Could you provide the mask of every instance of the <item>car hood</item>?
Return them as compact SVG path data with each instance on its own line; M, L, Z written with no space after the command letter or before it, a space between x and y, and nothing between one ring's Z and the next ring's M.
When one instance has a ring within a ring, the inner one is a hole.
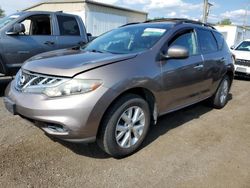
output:
M138 54L117 54L105 53L93 52L85 51L77 49L65 49L63 50L58 50L40 54L33 57L26 61L22 68L23 69L33 72L44 74L57 76L72 77L79 73L87 71L91 69L99 67L129 59L133 58Z
M232 50L232 53L235 55L236 59L250 60L250 52L246 51Z

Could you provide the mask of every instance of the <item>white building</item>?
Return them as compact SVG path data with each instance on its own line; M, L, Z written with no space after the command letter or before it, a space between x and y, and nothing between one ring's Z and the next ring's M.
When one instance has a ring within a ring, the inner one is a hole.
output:
M241 26L231 25L218 25L214 27L218 30L218 31L222 33L229 47L234 46L238 44L243 40L248 39L250 39L250 29L245 29Z
M66 13L76 14L81 17L86 26L87 32L91 33L93 36L97 36L105 32L118 27L125 24L133 22L142 22L147 19L148 13L136 10L129 9L112 5L102 3L91 0L48 0L50 1L45 1L34 5L34 6L24 9L24 11L62 11Z

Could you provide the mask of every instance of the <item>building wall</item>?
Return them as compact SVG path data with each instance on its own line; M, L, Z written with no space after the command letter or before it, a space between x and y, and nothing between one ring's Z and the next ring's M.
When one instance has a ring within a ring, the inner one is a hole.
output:
M250 39L250 30L243 30L243 28L239 26L229 25L225 26L221 25L217 26L214 27L218 30L218 31L222 33L229 47L234 46L238 44L243 40L246 39Z
M87 11L86 18L86 24L87 32L92 34L94 36L98 36L101 34L118 27L127 23L127 17L118 15L103 13L99 12Z
M237 27L235 26L215 26L215 27L218 31L222 33L229 47L233 46L235 44L236 32Z
M86 25L87 31L93 35L93 36L97 36L103 33L118 27L125 24L133 22L142 22L146 20L147 18L147 14L144 14L130 11L122 10L110 7L106 7L98 5L87 3L85 3L86 19Z
M139 12L135 12L127 10L122 10L118 8L107 7L93 4L85 2L76 2L72 3L54 3L42 4L32 8L27 9L27 11L62 11L68 13L74 14L80 16L85 24L87 32L91 33L93 36L97 36L112 29L116 28L122 25L133 22L142 22L147 19L147 15Z

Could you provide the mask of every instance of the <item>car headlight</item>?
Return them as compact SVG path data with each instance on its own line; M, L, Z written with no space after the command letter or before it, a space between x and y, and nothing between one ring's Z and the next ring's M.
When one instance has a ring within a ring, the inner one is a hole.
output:
M50 97L56 97L72 95L76 94L80 94L90 92L95 90L100 86L102 85L102 81L100 80L89 80L77 79L74 79L67 81L57 86L53 87L45 87L43 91L44 94Z
M93 91L95 90L102 85L102 80L92 79L65 78L49 76L32 73L28 71L20 69L17 74L15 78L15 87L18 91L26 93L33 93L44 94L48 96L49 97L56 97L72 95L77 94L81 94Z

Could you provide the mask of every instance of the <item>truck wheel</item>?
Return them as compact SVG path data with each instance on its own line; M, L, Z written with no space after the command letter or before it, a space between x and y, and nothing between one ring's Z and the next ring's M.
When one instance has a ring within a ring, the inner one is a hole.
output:
M98 145L107 153L116 158L124 157L133 153L137 150L143 141L148 131L150 124L150 112L148 103L138 95L128 94L123 96L111 106L105 115L103 120L98 134L97 141Z
M226 75L222 80L216 92L212 98L211 97L211 102L214 108L220 109L224 107L227 104L228 100L228 96L231 82L228 76Z

